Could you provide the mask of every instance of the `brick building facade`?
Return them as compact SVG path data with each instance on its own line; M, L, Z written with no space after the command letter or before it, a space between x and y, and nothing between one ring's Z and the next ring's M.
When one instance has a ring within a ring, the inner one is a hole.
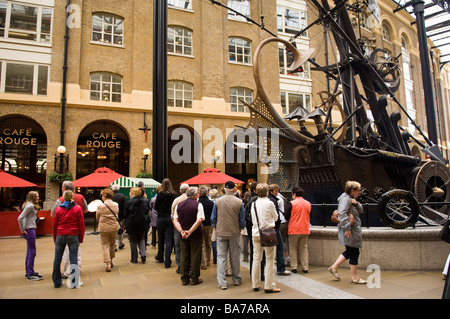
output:
M53 0L13 1L0 0L0 17L4 22L0 28L1 83L0 88L0 124L4 139L14 133L17 138L39 136L38 142L33 147L11 139L2 151L3 164L1 168L38 184L45 209L52 205L59 192L59 184L49 181L48 174L53 171L56 151L60 143L66 24L69 28L67 58L67 84L64 145L69 156L69 169L76 179L88 174L98 167L106 166L126 176L136 176L143 168L143 149L152 147L152 132L143 130L145 124L152 129L152 115L153 1L72 0L66 17L66 2ZM256 94L256 87L252 76L253 54L259 43L270 35L265 31L223 8L206 1L182 1L168 0L168 118L169 136L174 137L169 142L169 176L175 185L213 165L215 147L206 147L214 140L223 146L231 129L248 124L249 115L239 98L251 102ZM309 108L319 104L315 94L323 84L322 75L302 74L294 77L285 73L279 64L281 51L275 44L265 48L260 60L264 70L264 85L270 99L280 114L288 114L290 97ZM382 22L389 24L392 39L383 42L381 29L365 29L361 32L374 46L388 48L395 56L402 52L402 36L406 41L410 59L413 105L420 126L426 128L421 85L417 38L410 18L403 13L392 15L390 1L383 1L380 5L382 12ZM228 1L228 4L258 21L263 14L265 28L277 32L280 37L289 38L293 30L280 30L279 19L285 19L286 8L297 14L294 31L313 19L315 11L305 1L281 0L277 1ZM199 143L203 152L199 161L194 162L194 155L190 153L191 163L176 163L170 155L180 138L178 128L190 134L191 144ZM216 166L224 172L247 182L265 179L256 168L262 164L229 165L224 163L225 151L222 147L222 155ZM322 31L313 29L296 41L300 49L316 47L315 58L321 63L323 53L319 35ZM401 101L406 101L403 80L399 92ZM26 128L32 128L27 137Z

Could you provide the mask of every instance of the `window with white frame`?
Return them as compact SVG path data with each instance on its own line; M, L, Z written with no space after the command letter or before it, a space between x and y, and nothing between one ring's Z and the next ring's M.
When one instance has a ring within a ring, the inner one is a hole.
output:
M169 26L167 34L167 51L170 53L174 53L184 55L192 55L192 31L186 28L181 27L177 26Z
M409 52L409 47L407 39L406 40L405 36L402 35L401 38L401 42L402 50L406 52Z
M229 40L229 62L242 63L247 64L251 64L252 62L251 54L252 54L251 46L251 42L247 40L242 38L238 38L230 37Z
M367 14L364 12L360 12L359 15L359 26L362 28L369 30L368 24L367 19L368 21Z
M116 74L105 72L96 72L90 74L90 99L93 100L102 101L121 102L122 90L122 76Z
M249 104L252 102L253 98L253 91L250 89L245 88L241 87L234 87L230 88L230 108L232 112L246 112L250 111L248 109L240 100L242 100Z
M124 22L123 18L109 14L105 13L94 13L92 20L92 34L91 41L94 42L111 45L118 45L123 46Z
M168 97L168 106L186 108L192 108L193 100L193 84L183 81L171 80L173 81L168 81L168 87L167 91Z
M305 62L301 67L301 70L298 72L290 73L288 70L294 61L294 56L292 52L288 52L288 50L284 48L280 47L279 48L279 71L280 75L294 76L299 77L305 79L310 79L310 67L309 62Z
M391 42L391 33L389 25L387 23L383 23L382 26L382 39L386 41Z
M297 107L301 106L305 108L306 110L310 112L312 111L311 100L311 95L306 93L298 93L283 91L280 92L281 98L282 114L288 114L294 111Z
M11 1L0 1L0 36L5 38L37 42L37 43L50 44L51 42L51 34L53 9L48 7L18 3Z
M250 17L250 1L248 0L228 0L228 7L242 14L247 17ZM239 15L232 11L228 10L228 18L231 19L241 21L248 21L243 17Z
M187 10L192 10L192 0L168 0L168 5L171 6L176 7L174 8L179 8Z
M306 11L295 9L286 8L281 6L277 6L277 26L278 32L291 34L295 34L299 31L303 29L307 26L307 15ZM308 31L305 31L299 36L304 37L308 37Z
M47 90L49 74L49 66L37 64L29 64L5 61L0 61L0 78L5 80L0 83L0 92L11 93L17 93L35 95L47 95Z

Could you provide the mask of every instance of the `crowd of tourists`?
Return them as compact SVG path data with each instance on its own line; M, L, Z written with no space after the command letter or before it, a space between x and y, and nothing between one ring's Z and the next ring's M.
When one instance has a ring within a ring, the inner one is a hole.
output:
M307 273L309 268L308 247L308 238L310 231L311 204L303 198L303 189L297 186L292 189L292 199L285 198L279 191L279 185L253 182L243 196L232 181L226 182L220 194L217 188L197 187L181 184L178 194L174 189L170 180L166 178L157 189L156 195L149 199L142 185L130 189L129 200L119 192L119 185L101 190L102 203L98 205L96 215L105 271L110 272L113 267L116 250L125 248L124 235L128 237L131 263L147 263L147 246L156 249L155 261L169 268L175 263L182 285L197 285L202 283L201 272L214 264L216 269L218 287L223 290L228 288L227 276L231 277L233 286L241 286L242 278L240 269L241 255L244 261L249 262L250 273L253 291L259 291L263 287L265 293L277 293L281 291L275 284L275 274L287 276L300 271ZM76 194L72 182L67 181L62 184L62 195L56 202L51 212L53 219L53 234L55 252L52 277L54 288L62 287L64 277L68 279L81 263L80 253L85 231L84 213L88 211L87 202L81 194ZM362 284L367 283L357 275L359 249L362 243L360 214L362 210L361 204L356 201L361 185L356 182L347 182L344 193L339 197L339 242L347 248L327 270L339 281L338 268L345 260L349 260L353 283ZM28 194L18 221L22 236L28 242L25 266L27 280L41 280L42 276L35 271L34 264L36 253L36 222L39 198L38 193L33 191ZM73 288L79 288L83 283L78 280ZM349 211L353 217L350 222Z

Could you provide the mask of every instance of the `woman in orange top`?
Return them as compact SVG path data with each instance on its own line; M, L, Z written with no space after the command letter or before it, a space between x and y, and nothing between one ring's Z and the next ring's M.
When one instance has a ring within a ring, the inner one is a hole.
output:
M295 273L297 272L298 260L300 256L300 264L304 273L307 273L309 268L309 262L307 242L310 231L310 222L311 204L303 198L303 188L299 187L294 187L292 193L293 196L291 216L289 222L288 230L289 240L289 250L291 262L291 270Z

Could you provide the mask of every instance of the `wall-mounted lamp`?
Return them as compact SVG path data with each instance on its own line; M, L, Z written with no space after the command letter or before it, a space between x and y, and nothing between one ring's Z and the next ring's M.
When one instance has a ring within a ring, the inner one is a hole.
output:
M222 156L222 152L219 150L218 150L215 152L215 156L213 158L214 164L214 168L216 168L216 163L220 158Z
M59 161L59 171L58 171L60 174L64 172L64 162L66 163L66 167L68 171L69 165L69 154L65 155L64 155L66 151L66 147L62 145L59 145L57 149L57 154L54 155L54 169L56 172L57 168L56 170L58 159Z
M144 173L148 172L146 170L146 161L147 161L149 156L151 152L152 151L148 148L145 148L143 151L144 157L142 158L144 161Z

